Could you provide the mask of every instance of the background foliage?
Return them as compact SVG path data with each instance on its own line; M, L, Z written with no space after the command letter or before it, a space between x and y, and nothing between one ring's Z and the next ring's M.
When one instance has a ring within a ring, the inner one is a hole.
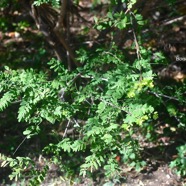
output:
M85 177L104 174L107 180L115 180L119 181L122 176L123 166L133 167L137 171L142 171L147 163L145 154L148 150L150 142L162 153L166 150L165 139L169 146L174 145L178 153L174 160L170 154L170 167L175 169L179 175L186 176L185 141L186 118L185 113L185 83L183 78L178 83L173 80L163 81L158 76L157 67L167 65L168 58L158 50L154 51L152 47L147 44L146 40L149 36L144 34L143 30L147 28L146 21L136 8L136 0L124 1L94 1L92 6L98 6L104 3L108 3L107 16L94 18L94 29L102 34L106 32L109 37L101 44L90 47L81 46L75 50L77 62L81 64L71 70L65 66L68 57L61 61L55 58L45 41L39 42L36 50L31 46L31 52L26 52L21 55L26 55L24 59L19 54L14 61L15 65L10 65L11 61L5 60L7 56L3 57L0 78L0 110L4 119L0 124L3 130L7 128L12 135L13 131L20 130L20 136L15 135L15 139L9 138L11 147L5 150L5 145L0 144L3 150L0 155L1 167L11 167L11 172L8 177L17 181L23 180L30 185L39 185L44 181L53 166L57 167L61 174L70 179L78 175ZM133 42L128 48L123 49L117 42L118 33L124 35L130 31ZM12 25L17 32L24 33L31 24L24 20ZM44 1L38 0L30 3L39 7L48 3L57 8L61 5L58 0ZM13 122L17 116L17 121L11 129L6 127L6 117L11 117L10 112L14 112ZM5 0L0 3L5 11L7 7L18 8L17 1L9 3ZM5 31L10 30L7 18L1 18L2 22L0 26ZM34 38L39 40L43 37L38 33ZM81 1L75 1L72 7L78 5ZM35 157L39 157L39 163L35 161ZM26 62L25 67L19 60ZM14 60L10 55L9 59ZM32 146L33 142L37 144Z

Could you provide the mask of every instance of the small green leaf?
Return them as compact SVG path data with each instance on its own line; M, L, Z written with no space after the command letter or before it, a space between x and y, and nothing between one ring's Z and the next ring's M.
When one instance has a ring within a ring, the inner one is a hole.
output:
M23 133L23 135L27 135L31 134L32 131L28 130L25 130Z
M130 154L130 159L134 160L136 157L135 153L131 153L133 154Z

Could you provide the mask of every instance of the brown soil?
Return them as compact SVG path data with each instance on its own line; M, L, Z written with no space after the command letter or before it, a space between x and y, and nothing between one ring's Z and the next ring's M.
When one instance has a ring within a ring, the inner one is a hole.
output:
M74 183L66 180L65 182L62 178L63 177L56 178L42 184L42 186L71 186L69 185L78 186L112 186L110 185L117 186L186 186L186 180L182 180L177 176L171 172L170 168L166 165L161 165L158 169L152 172L147 174L145 173L141 173L137 174L129 173L128 174L127 178L119 183L114 183L110 181L106 182L103 180L100 181L100 184L99 182L95 182L89 179L83 179L81 183Z

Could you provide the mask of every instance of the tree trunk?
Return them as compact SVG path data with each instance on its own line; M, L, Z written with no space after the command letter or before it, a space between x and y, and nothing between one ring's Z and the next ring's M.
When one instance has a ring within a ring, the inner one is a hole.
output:
M42 4L41 6L37 6L33 5L31 1L28 2L28 0L24 0L24 6L26 6L34 20L38 28L46 38L47 41L54 51L58 60L60 60L69 71L81 65L76 61L74 53L68 42L68 38L66 36L70 34L68 33L70 29L64 27L70 26L68 25L68 20L69 20L68 16L69 16L68 10L70 10L70 6L73 4L68 2L70 1L64 0L62 1L61 6L60 12L59 12L53 8L48 4Z

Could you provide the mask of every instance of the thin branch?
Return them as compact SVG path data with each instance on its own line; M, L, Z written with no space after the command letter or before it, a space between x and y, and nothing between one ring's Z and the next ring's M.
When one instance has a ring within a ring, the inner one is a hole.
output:
M63 138L66 136L69 126L71 122L71 120L68 120L68 121L67 125L63 134Z
M162 97L167 98L171 100L179 101L177 98L170 96L162 94L156 93L157 92L148 91L148 93L152 94L159 98ZM183 101L184 103L186 102L184 101Z
M140 53L140 49L137 39L134 29L135 28L132 28L132 31L133 35L136 48L136 53L139 61L140 58L142 58ZM131 17L131 22L132 26L133 26L133 22ZM133 15L133 16L135 15L131 12L130 11L131 15Z
M155 92L147 91L150 93L154 95L159 98L162 97L163 97L173 100L179 101L177 98L165 95L156 93ZM182 123L180 119L175 115L172 116L173 117L178 123ZM165 108L167 108L166 103L165 104L164 100L162 100L162 104L163 104ZM170 115L171 117L170 113L167 113L169 114L169 117Z
M72 83L75 82L76 79L82 75L79 73L74 77L74 78L67 83L67 87L68 86Z
M139 46L136 36L134 29L132 27L132 31L134 38L136 48L136 52L138 59L138 61L141 57Z
M73 118L73 120L75 123L76 127L80 127L79 123L76 121L77 120Z
M85 76L80 74L80 77L86 79L94 79L94 77L92 76L85 75L87 76ZM100 78L101 80L109 82L107 81L110 79L104 78Z
M18 150L20 147L24 142L27 138L27 135L18 146L14 152L13 155L15 155L15 154Z
M122 60L117 57L117 56L110 52L103 52L103 54L108 54L112 56L119 62Z
M183 21L184 19L185 17L186 19L186 16L180 16L182 17L175 18L173 19L162 23L162 26L170 25L171 24L179 21Z
M75 56L70 47L67 43L64 38L64 36L62 36L62 34L58 31L60 30L55 30L54 28L54 31L58 38L60 42L69 54L69 55L71 59L75 64L77 67L81 66L79 62L76 61Z
M19 100L11 102L11 104L17 104L22 102L22 100Z
M136 48L136 52L138 60L142 59L141 52L140 54L140 49L137 39L136 34L134 30L134 28L132 28L132 31L133 35ZM142 72L140 67L140 79L139 79L141 82L142 78ZM133 27L133 21L131 16L130 20L131 18L131 24ZM129 13L135 17L134 13L132 12Z
M128 114L132 115L133 114L127 111L122 107L120 107L109 102L105 100L101 99L99 99L108 105L112 106L110 107L116 108L123 111Z

